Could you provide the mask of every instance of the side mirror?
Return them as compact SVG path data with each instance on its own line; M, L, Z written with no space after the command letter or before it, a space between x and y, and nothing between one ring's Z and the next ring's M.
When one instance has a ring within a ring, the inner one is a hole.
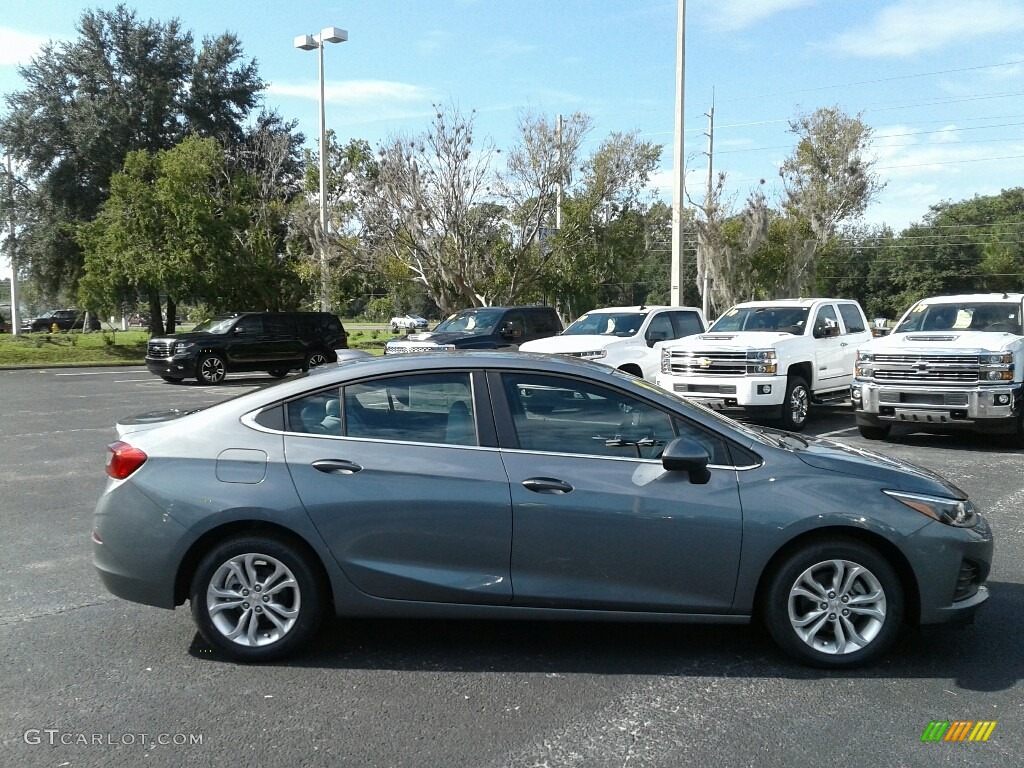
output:
M246 331L244 327L238 326L232 330L233 335L245 335Z
M686 471L692 484L706 484L710 479L710 471L706 468L710 458L705 448L691 438L681 437L670 441L662 453L662 465L666 471Z
M648 334L647 339L647 346L653 348L657 342L665 341L669 339L669 335L668 332L662 331L653 331Z
M835 337L840 335L840 330L838 326L817 326L814 330L814 338L828 338Z

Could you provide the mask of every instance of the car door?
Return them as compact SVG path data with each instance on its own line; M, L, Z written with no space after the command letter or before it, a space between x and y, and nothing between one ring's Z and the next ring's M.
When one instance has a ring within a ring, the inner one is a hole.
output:
M849 378L845 380L851 384L855 367L857 349L868 342L872 337L862 310L859 305L849 302L842 302L837 305L843 325L843 332L841 338L842 362L843 368Z
M841 337L841 329L835 307L831 304L823 304L818 307L812 326L817 382L810 383L815 391L823 391L848 386L852 379L852 375L848 375L844 363L844 350L846 346Z
M256 314L242 316L227 334L225 354L230 368L234 370L246 370L262 364L263 349L266 341L261 317Z
M358 589L380 598L472 604L508 604L512 595L509 569L512 518L507 476L497 447L488 404L468 372L428 372L378 378L310 395L287 404L286 460L302 503L342 569Z
M260 349L261 361L268 363L301 363L304 359L305 352L299 339L296 325L297 321L295 315L283 313L267 313L262 316L263 331Z
M715 467L707 484L692 484L686 473L664 470L658 457L668 441L681 434L701 439L716 462L728 463L726 446L719 438L628 393L570 377L511 371L490 375L503 458L510 481L514 520L511 573L515 605L575 608L724 613L732 605L740 554L742 519L735 470Z

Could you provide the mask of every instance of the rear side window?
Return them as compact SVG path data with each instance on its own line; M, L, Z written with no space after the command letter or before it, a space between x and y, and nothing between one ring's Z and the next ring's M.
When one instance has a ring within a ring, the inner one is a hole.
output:
M526 313L527 329L531 335L555 334L561 330L560 323L554 312L550 311L531 311Z
M702 333L704 329L699 316L696 312L671 312L672 321L675 328L675 338L680 338L691 335Z
M845 324L847 333L860 333L866 331L866 321L860 308L855 305L846 303L842 303L838 305L840 313Z
M263 317L264 328L266 333L275 337L293 336L295 333L291 316L283 314L268 314Z

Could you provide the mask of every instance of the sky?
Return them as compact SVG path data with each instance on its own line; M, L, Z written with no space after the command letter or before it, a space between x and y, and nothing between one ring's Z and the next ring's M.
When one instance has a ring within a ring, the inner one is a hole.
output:
M707 177L708 113L714 104L714 171L726 173L728 194L738 207L762 178L770 201L782 194L777 169L796 144L788 121L821 107L835 105L872 127L875 169L886 187L864 216L868 223L885 223L898 230L923 219L931 204L968 199L1024 184L1024 0L688 0L685 18L684 155L688 196L700 201ZM342 140L365 139L374 147L397 135L417 135L428 129L437 102L475 113L476 136L504 149L515 144L518 121L525 115L590 114L594 126L584 150L591 151L613 132L637 132L643 140L664 145L661 166L651 180L652 190L668 202L672 196L678 0L351 0L347 2L258 0L139 0L128 4L142 19L178 18L200 46L203 36L234 32L268 84L264 105L297 122L312 147L318 132L318 68L316 51L296 50L293 38L331 26L347 29L349 41L324 48L327 126ZM24 88L17 66L29 63L47 41L73 40L83 9L114 7L105 0L4 0L0 23L0 96Z

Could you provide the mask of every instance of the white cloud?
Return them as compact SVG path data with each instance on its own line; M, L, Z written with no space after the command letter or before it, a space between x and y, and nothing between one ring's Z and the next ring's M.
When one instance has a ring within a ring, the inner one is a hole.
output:
M432 98L432 90L400 82L364 80L366 81L344 81L326 82L324 90L325 102L361 106L375 104L399 104L406 105L424 103L429 103ZM280 96L306 99L315 101L319 101L319 89L317 83L305 83L299 84L280 82L272 82L267 89L268 93Z
M867 24L838 36L825 47L850 55L875 58L888 57L908 57L924 52L938 50L956 43L974 42L981 38L1024 32L1024 4L1018 0L902 0L882 10Z
M770 17L779 13L818 4L819 0L706 0L700 3L700 13L706 18L709 25L716 30L724 32L735 31L751 27Z
M29 64L30 60L49 39L0 26L0 66L25 65Z

